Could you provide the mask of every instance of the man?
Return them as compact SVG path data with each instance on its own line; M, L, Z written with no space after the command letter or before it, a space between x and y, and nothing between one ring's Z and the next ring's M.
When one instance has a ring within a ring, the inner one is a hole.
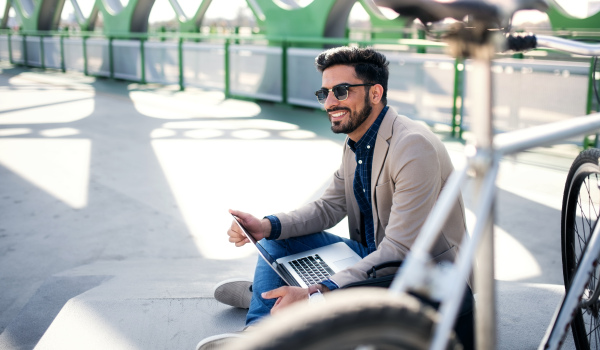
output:
M264 247L275 259L292 254L342 241L363 258L359 262L333 275L329 279L305 289L286 285L262 259L258 260L253 281L226 281L215 288L215 298L225 304L249 309L246 320L248 328L270 313L275 313L293 303L308 299L309 295L317 292L326 293L367 278L367 271L381 263L394 260L403 260L416 238L453 168L450 158L443 144L429 129L397 113L387 105L388 62L384 55L368 48L341 47L325 51L316 58L317 69L322 73L322 88L315 93L328 114L333 132L347 134L340 168L334 174L332 182L321 198L289 213L280 213L260 219L240 211L230 211ZM436 261L453 261L465 231L464 208L459 197L432 252ZM334 226L347 216L350 240L323 231ZM230 242L239 247L249 242L234 221L228 232ZM224 340L226 336L218 336L199 343L199 349Z

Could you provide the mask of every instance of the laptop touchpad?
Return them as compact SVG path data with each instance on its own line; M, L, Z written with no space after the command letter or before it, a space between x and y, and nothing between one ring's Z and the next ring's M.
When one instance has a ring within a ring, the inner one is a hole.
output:
M348 258L336 261L333 263L338 270L342 270L353 265L358 261L361 260L354 257L350 257Z

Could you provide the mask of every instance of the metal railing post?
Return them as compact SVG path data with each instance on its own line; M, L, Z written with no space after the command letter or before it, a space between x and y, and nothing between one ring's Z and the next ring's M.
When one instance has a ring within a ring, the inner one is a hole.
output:
M29 66L28 63L28 54L26 40L27 35L26 34L22 34L22 51L23 65L27 67Z
M230 45L230 40L226 38L225 45L224 63L225 71L225 86L224 90L225 98L229 98L230 96L230 55L229 51Z
M185 87L184 86L184 71L183 50L183 38L179 36L178 43L178 51L179 71L179 83L180 91L183 91Z
M44 43L44 39L45 35L42 35L38 38L40 38L40 65L42 69L45 69L45 56Z
M113 37L109 37L109 43L108 47L109 53L109 75L111 79L114 79L114 67L113 48Z
M64 47L64 35L61 35L60 38L59 44L60 50L61 68L61 69L63 73L66 72L65 52Z
M456 137L457 133L459 138L462 138L462 108L464 97L462 89L462 83L464 75L464 64L462 59L456 58L454 64L454 76L453 99L452 113L451 124L451 137ZM458 106L460 100L460 115L458 112Z
M88 76L88 71L87 44L87 36L84 35L82 38L83 47L83 51L84 75Z
M141 75L141 79L140 83L143 84L147 83L146 82L145 65L145 47L144 42L145 44L145 40L144 38L140 38L140 57Z
M288 99L288 90L287 77L288 55L287 57L288 49L288 44L287 40L283 40L281 45L282 51L282 79L281 83L282 83L281 91L282 97L282 102L287 105Z
M13 64L12 49L12 41L11 34L9 31L8 36L8 43L9 59L9 63L12 64Z
M595 61L593 56L590 59L590 68L588 74L588 86L587 91L586 110L586 114L592 114L592 107L594 92L593 93L594 88L593 84L595 84L595 69L594 65ZM592 147L596 147L598 144L598 135L597 133L594 142L591 141L589 135L585 135L583 141L583 148L586 149Z

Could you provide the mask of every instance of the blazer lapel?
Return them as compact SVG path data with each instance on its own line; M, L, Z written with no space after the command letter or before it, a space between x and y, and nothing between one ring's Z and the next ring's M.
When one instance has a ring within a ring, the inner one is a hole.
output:
M392 136L393 132L392 127L397 115L397 113L390 106L379 128L376 140L372 166L371 181L371 191L372 205L374 228L375 238L377 242L378 222L377 205L375 195L375 189L387 155L389 147L389 140Z

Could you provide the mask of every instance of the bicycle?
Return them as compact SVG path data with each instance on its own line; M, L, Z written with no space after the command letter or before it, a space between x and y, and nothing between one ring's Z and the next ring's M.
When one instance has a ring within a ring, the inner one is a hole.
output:
M494 1L386 0L377 2L403 15L413 15L426 23L432 22L428 33L446 40L453 56L473 59L473 72L479 85L473 98L477 117L473 122L474 142L466 148L467 165L456 170L448 180L434 208L388 290L366 288L336 292L329 295L327 303L316 306L297 305L264 322L261 332L255 332L232 347L247 349L459 349L460 345L452 331L466 284L454 281L465 281L473 270L477 295L476 344L478 349L493 350L496 346L495 295L493 257L493 233L495 185L500 159L505 156L600 129L600 113L555 123L515 131L493 136L491 105L491 60L496 52L507 50L520 51L542 47L588 56L600 56L600 44L588 44L547 36L504 36L503 32L510 27L510 19L516 11L528 9L545 10L547 5L543 0L516 0L509 2ZM577 350L597 348L600 341L600 287L597 282L600 274L596 267L600 253L600 225L596 225L600 212L599 168L600 150L594 149L581 153L570 170L564 192L561 229L563 264L566 293L558 307L538 349L556 349L561 346L571 325ZM453 264L433 264L429 253L453 204L468 178L472 179L476 222L470 239L462 243L459 256ZM440 25L443 18L454 18L454 23ZM479 266L473 268L476 257Z

